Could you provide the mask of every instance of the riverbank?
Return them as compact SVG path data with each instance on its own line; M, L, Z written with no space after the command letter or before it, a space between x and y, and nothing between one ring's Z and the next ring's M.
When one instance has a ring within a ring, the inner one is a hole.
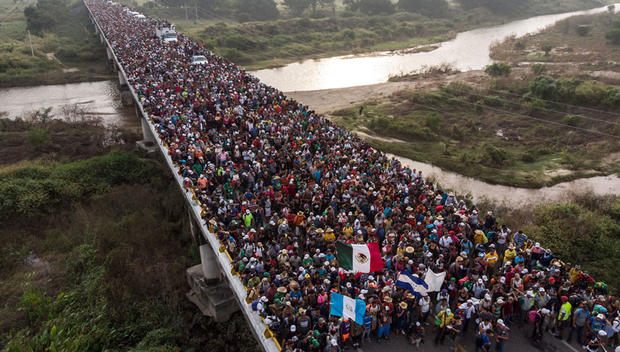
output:
M607 1L590 0L586 1L564 0L559 2L543 1L530 1L506 12L501 12L484 7L463 9L458 2L452 2L441 14L427 15L420 8L420 13L402 11L390 14L370 15L344 9L322 12L314 18L287 18L270 21L237 23L230 15L217 15L210 9L194 8L198 21L189 21L186 14L176 8L156 7L139 7L138 9L148 15L164 17L173 22L179 23L178 29L195 40L204 42L209 49L250 70L280 67L296 61L310 60L335 56L406 49L422 46L426 51L433 48L427 45L453 39L458 32L500 24L533 16L586 9L604 5Z
M616 27L620 26L620 14L607 13L570 17L538 33L516 38L511 37L491 47L491 58L515 64L526 62L531 65L537 65L540 71L551 71L554 75L566 70L577 70L585 74L594 74L608 83L620 83L620 76L612 74L620 71L620 45L612 43L608 36Z
M37 2L22 1L17 3L7 15L0 27L0 88L19 86L30 86L46 84L61 84L78 82L108 80L115 77L108 71L106 64L107 57L104 48L92 30L85 7L81 1L74 1L67 3L57 0L52 0L45 6L54 8L56 13L48 15L53 16L54 25L40 32L32 32L28 38L27 23L23 13L25 5L33 5ZM29 39L32 40L33 56L29 44ZM4 6L10 0L0 0Z
M431 164L446 170L494 184L528 188L539 188L582 178L613 174L620 171L619 148L616 135L620 132L615 126L620 123L613 115L606 115L608 125L602 126L603 122L588 118L602 118L586 109L539 101L534 105L520 99L524 92L512 89L527 87L534 77L527 69L515 69L510 78L496 80L479 71L435 76L399 82L389 82L377 85L307 92L291 92L287 94L310 106L316 106L333 121L356 132L375 147L407 158ZM592 129L592 134L576 129L556 127L557 123L564 124L567 121L584 130ZM574 122L566 116L579 115Z

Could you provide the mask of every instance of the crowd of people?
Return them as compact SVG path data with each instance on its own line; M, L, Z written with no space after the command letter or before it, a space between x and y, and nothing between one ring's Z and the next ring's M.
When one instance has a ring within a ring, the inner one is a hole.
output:
M504 350L514 328L526 329L534 344L550 336L577 341L589 351L617 345L620 326L620 302L577 265L562 262L552 252L529 240L525 232L498 223L491 212L479 214L479 209L426 181L422 171L409 169L276 89L261 83L239 67L180 34L177 42L165 43L155 36L155 27L168 25L161 20L134 18L124 6L103 0L87 0L138 97L184 180L185 187L192 189L203 208L203 219L234 260L234 268L247 289L248 301L254 311L264 317L284 351L339 351L348 347L376 343L401 335L413 345L438 344L457 350L475 340L476 351ZM339 270L335 242L359 243L378 242L385 265L381 271L369 273L349 273ZM395 285L396 276L403 271L422 278L428 270L447 273L440 292L406 292ZM363 324L330 315L330 292L336 292L367 302ZM208 62L193 66L192 55L204 55Z

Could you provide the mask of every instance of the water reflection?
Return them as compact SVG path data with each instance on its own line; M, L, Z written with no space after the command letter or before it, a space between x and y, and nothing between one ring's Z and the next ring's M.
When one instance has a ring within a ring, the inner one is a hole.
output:
M425 66L432 66L449 62L462 71L480 69L492 62L489 56L489 48L491 44L512 35L522 36L529 33L534 33L558 21L574 15L599 13L607 11L607 6L595 9L551 15L538 16L501 25L459 33L455 39L442 43L438 49L428 52L410 53L378 52L371 55L355 56L351 55L292 63L282 68L253 71L252 74L258 77L265 83L284 91L301 91L348 87L386 82L390 76L419 70ZM620 4L616 4L616 12L620 8Z
M31 87L17 87L5 89L0 89L0 116L12 118L29 118L36 110L52 107L51 114L58 118L68 111L77 110L99 118L105 126L117 126L123 128L134 128L139 127L139 121L134 112L133 107L123 107L120 97L120 91L116 82L112 81L100 81L58 85L47 85Z
M596 195L620 194L620 178L616 175L602 176L583 178L568 182L559 183L552 186L536 189L522 188L492 184L452 172L446 171L433 165L390 154L387 154L398 159L404 165L412 169L421 170L426 177L431 177L439 182L442 187L453 190L461 194L470 194L475 202L486 199L498 204L503 204L513 207L527 206L553 202L561 202L570 200L572 192L578 193L587 192Z

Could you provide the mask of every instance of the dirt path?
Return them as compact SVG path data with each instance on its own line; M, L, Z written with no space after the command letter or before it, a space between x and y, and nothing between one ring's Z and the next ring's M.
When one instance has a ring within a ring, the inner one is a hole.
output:
M368 100L388 97L395 92L406 89L411 89L426 88L437 85L440 83L449 83L455 81L466 81L473 83L479 82L481 78L487 76L481 71L470 71L447 75L443 75L417 79L411 81L393 82L387 82L378 84L352 87L309 91L300 91L286 92L286 95L291 97L309 106L320 114L324 114L333 111L353 106Z

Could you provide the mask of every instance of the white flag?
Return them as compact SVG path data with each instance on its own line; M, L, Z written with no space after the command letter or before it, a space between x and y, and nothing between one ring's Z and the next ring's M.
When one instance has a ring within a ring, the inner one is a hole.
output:
M428 284L428 288L427 292L431 292L440 291L443 284L446 274L445 270L438 274L433 272L430 270L428 270L425 277L424 281Z

